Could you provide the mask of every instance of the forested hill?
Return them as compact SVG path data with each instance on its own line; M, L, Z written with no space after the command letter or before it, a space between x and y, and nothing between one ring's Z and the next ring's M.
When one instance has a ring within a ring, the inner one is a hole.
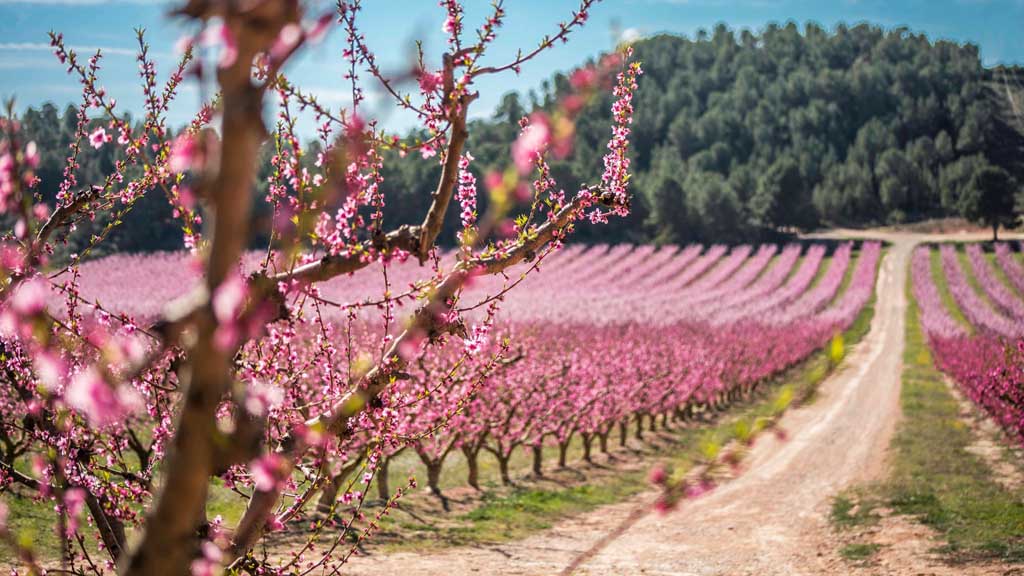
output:
M874 26L838 27L833 33L811 24L802 32L793 24L769 27L760 34L732 31L723 26L694 40L662 35L636 45L647 71L637 105L636 138L639 188L647 202L649 234L672 240L735 238L755 233L758 228L794 227L809 228L824 224L862 225L897 222L960 212L970 216L981 193L976 176L994 164L1020 177L1021 134L1010 126L1000 79L982 67L976 46L934 41L901 29L886 31Z
M956 214L991 225L993 219L1009 223L1020 208L1017 182L1024 182L1024 146L1021 138L1024 76L1020 68L984 69L976 46L937 41L901 29L887 30L866 24L829 31L811 23L804 27L770 25L761 32L735 31L721 25L692 39L664 34L634 44L645 71L636 100L634 139L637 198L631 218L595 230L583 229L578 238L603 241L732 242L771 238L780 232L830 225L874 225ZM545 106L568 82L559 74L526 104L514 92L506 96L491 119L472 122L469 149L477 159L473 168L481 172L508 162L508 148L518 132L517 122L533 106ZM395 224L420 221L427 208L439 169L436 161L414 157L386 157L384 186L388 199L387 217ZM609 126L610 94L589 104L576 123L577 141L573 155L552 167L567 189L598 178ZM180 237L162 194L139 204L109 245L116 250L166 249L180 246ZM25 126L42 148L43 198L53 199L75 122L73 109L63 115L50 106L25 116ZM84 151L83 170L95 176L112 165L111 147ZM459 215L453 212L442 239L452 242ZM84 225L78 235L85 239L95 226Z

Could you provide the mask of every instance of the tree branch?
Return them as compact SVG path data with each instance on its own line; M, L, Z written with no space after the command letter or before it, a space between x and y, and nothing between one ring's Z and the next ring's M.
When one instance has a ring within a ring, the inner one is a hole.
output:
M236 61L218 72L218 80L223 93L222 147L221 162L215 173L204 179L205 196L211 198L214 212L213 240L206 272L206 293L211 295L234 270L248 240L252 196L251 189L256 176L260 148L267 134L262 119L265 88L252 83L251 65L256 55L269 49L285 25L299 22L298 1L246 3L215 3L193 0L183 9L191 15L204 20L220 12L237 43ZM147 520L145 532L123 567L122 573L128 576L175 576L187 573L198 542L196 537L198 524L204 516L209 483L216 455L216 409L231 384L233 351L217 346L214 335L219 323L210 306L205 305L198 310L196 321L198 336L194 350L182 368L181 379L186 385L185 401L168 455L163 487Z

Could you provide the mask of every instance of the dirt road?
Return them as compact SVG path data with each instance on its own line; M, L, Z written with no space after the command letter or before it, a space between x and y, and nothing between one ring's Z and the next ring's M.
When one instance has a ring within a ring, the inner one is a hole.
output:
M893 243L884 259L877 287L876 312L868 335L845 360L845 367L822 383L815 402L786 413L781 423L790 440L762 437L744 461L745 472L702 498L688 502L669 515L647 515L583 565L579 574L718 575L800 575L844 573L830 540L828 518L831 498L846 486L879 477L883 471L886 451L899 416L899 397L906 305L905 287L911 250L923 236L892 234L886 237ZM458 549L427 555L401 553L358 558L348 567L350 573L362 575L462 575L467 574L554 575L612 530L628 514L652 498L646 494L629 502L603 508L560 524L550 530L521 541L486 548Z

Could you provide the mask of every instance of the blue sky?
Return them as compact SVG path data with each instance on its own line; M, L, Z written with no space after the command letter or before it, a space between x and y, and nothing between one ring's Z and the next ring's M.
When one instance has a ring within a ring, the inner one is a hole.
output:
M512 89L524 91L539 85L552 71L567 69L612 46L619 34L670 32L691 35L722 21L735 28L759 29L769 22L813 21L830 28L839 22L855 23L867 21L888 27L905 26L929 36L979 44L984 63L1024 63L1024 0L605 0L594 9L588 27L574 35L573 41L548 53L525 67L521 76L508 75L488 79L480 85L481 99L475 106L476 115L488 115L503 93ZM78 86L53 56L46 42L48 30L63 32L69 46L92 50L101 46L107 54L101 84L124 106L135 110L140 104L133 28L145 27L163 78L172 60L174 42L187 30L185 23L166 18L169 2L150 0L0 0L0 97L16 97L20 107L51 101L62 106L78 99ZM385 69L402 68L413 40L423 39L429 54L437 55L444 46L440 28L443 17L434 0L364 0L363 24L369 43L375 48ZM514 55L516 47L531 47L578 3L572 0L506 0L507 22L492 52L492 64ZM288 73L296 83L320 95L323 102L341 106L346 100L347 88L341 77L340 34L335 34L291 64ZM190 84L169 118L174 125L186 122L199 100L199 87ZM468 0L467 23L480 22L490 3L484 0ZM403 126L407 119L380 111L391 126Z

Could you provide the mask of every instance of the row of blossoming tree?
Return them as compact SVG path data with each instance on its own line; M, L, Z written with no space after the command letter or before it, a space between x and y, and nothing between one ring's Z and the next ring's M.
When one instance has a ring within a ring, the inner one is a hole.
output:
M573 73L573 88L556 106L523 119L521 135L511 144L509 168L488 178L488 212L478 215L466 122L481 76L516 72L536 55L562 42L587 20L593 0L586 0L537 45L501 62L491 49L506 16L501 0L473 30L458 0L440 1L447 44L439 63L418 52L408 73L386 76L360 29L361 2L342 0L326 14L308 16L299 0L190 0L174 12L199 30L181 43L181 57L163 84L140 31L138 60L146 115L135 125L101 85L102 54L80 55L53 34L55 54L83 87L76 138L70 149L56 207L44 205L34 195L38 149L21 138L12 106L0 129L0 211L13 226L3 234L0 255L2 398L0 480L4 490L24 490L53 503L61 570L76 574L210 574L222 567L237 573L306 573L315 569L336 570L355 551L342 529L328 545L306 544L272 560L255 553L273 532L306 512L308 499L328 487L344 454L368 445L362 472L371 478L389 447L404 441L402 420L418 409L416 399L398 400L416 365L430 366L429 386L445 399L444 413L456 414L476 383L513 360L506 345L484 346L501 298L488 300L485 314L471 321L465 315L467 285L493 275L509 291L516 282L506 272L521 262L542 262L584 218L598 224L630 211L628 139L639 66L626 49ZM172 204L201 279L195 287L143 324L114 311L118 302L95 302L81 296L79 263L149 194L163 195ZM612 131L599 180L572 193L560 189L548 170L547 157L571 153L574 115L603 89L614 91ZM386 148L441 163L441 175L421 223L385 223L380 182ZM339 27L352 103L343 109L328 108L286 78L285 66L296 53ZM384 284L372 285L346 313L376 310L373 320L340 328L327 318L317 284L377 266ZM374 83L420 123L425 137L411 140L392 135L365 113L365 83ZM187 76L215 88L186 130L172 139L164 118ZM246 510L234 527L206 517L207 500L215 477L246 498ZM86 250L58 269L47 258L70 231L101 213L109 216ZM78 155L84 147L118 146L118 162L102 182L78 182ZM251 210L259 156L266 145L275 149L268 199L273 219L262 231ZM454 199L463 222L458 253L443 262L435 246L443 219ZM43 573L38 552L10 530L4 513L0 533L31 572ZM316 121L320 153L309 159L295 129L301 114ZM256 267L242 269L242 255L257 230L270 238ZM416 262L416 279L398 292L389 280L389 268L404 261ZM396 489L381 514L405 493ZM62 296L58 305L47 300L54 289Z
M925 246L917 248L911 258L913 290L920 312L921 325L939 368L953 378L968 397L983 409L1015 438L1024 443L1024 267L1014 254L1009 244L995 244L995 258L990 262L979 244L968 244L963 251L966 258L961 258L956 247L948 244L935 248ZM955 310L951 310L944 301L936 278L944 278ZM1002 279L995 267L1002 271Z
M580 437L586 461L595 447L606 453L614 432L622 445L628 433L642 437L645 428L723 406L804 358L854 321L871 295L880 252L877 242L864 245L854 265L854 245L840 244L827 265L825 246L812 245L801 258L802 246L714 247L567 247L544 260L544 273L522 276L533 264L513 269L521 279L515 291L504 295L504 281L480 279L464 289L463 317L487 328L490 338L478 327L460 345L421 355L381 400L393 413L391 435L372 428L337 454L329 485L318 496L319 511L336 515L336 499L349 503L364 496L371 475L356 473L368 462L383 473L376 477L380 498L389 498L388 463L401 452L414 452L425 465L429 489L439 494L441 470L451 453L460 451L468 465L468 485L480 487L478 458L482 451L496 458L502 482L511 482L509 463L515 450L532 452L534 474L543 474L545 447L557 449L559 466L565 466L570 441ZM263 367L254 377L272 403L256 408L290 412L314 402L327 374L307 368L317 366L315 339L324 338L342 347L343 357L374 342L378 336L366 331L377 312L351 304L382 281L383 265L374 265L344 280L322 283L312 304L328 328L294 334L302 344L289 351L289 363ZM195 278L181 253L147 257L116 256L81 266L81 295L91 301L118 301L126 322L143 325ZM512 345L499 364L477 364L473 372L450 373L448 369L468 350L470 362ZM395 286L411 286L417 277L418 267L412 262L388 267L388 281ZM442 266L457 259L458 252L441 255ZM249 254L248 266L258 267L260 254ZM497 296L503 299L500 313L491 308Z

